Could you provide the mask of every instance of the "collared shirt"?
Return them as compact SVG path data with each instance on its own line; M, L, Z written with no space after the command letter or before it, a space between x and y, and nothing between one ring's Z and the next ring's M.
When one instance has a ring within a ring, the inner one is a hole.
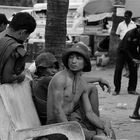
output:
M127 26L125 21L120 22L117 28L116 33L118 36L119 34L121 41L123 39L126 33L130 30L134 28L136 28L136 24L131 20L129 24L127 25L129 26Z
M121 41L118 48L118 52L122 52L124 53L128 60L132 61L133 57L135 59L139 59L140 61L140 34L137 29L138 28L135 28L131 30L126 33L125 37Z

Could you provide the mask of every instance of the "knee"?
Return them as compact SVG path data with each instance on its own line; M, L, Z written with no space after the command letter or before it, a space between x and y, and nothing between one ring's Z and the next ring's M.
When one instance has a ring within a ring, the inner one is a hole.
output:
M89 92L91 93L98 94L98 90L96 86L94 84L90 84L88 88L89 88Z

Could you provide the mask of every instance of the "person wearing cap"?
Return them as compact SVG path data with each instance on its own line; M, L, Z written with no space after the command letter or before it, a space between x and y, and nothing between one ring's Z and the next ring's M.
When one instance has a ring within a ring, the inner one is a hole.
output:
M20 12L15 15L11 21L7 29L7 31L4 37L0 38L0 82L1 84L10 83L19 83L23 81L25 77L25 76L22 72L24 71L26 59L27 58L26 51L23 44L24 42L35 29L36 27L36 22L34 18L28 13L24 12Z
M6 16L5 15L5 14L0 13L0 33L6 29L7 25L8 23L9 25L9 22Z
M107 139L111 139L112 131L110 124L100 119L100 117L93 112L92 107L89 100L88 93L88 84L84 77L83 79L82 73L91 71L91 65L90 61L89 52L87 48L84 43L79 42L75 44L64 53L62 57L62 61L65 67L65 69L61 71L60 71L54 75L49 84L48 91L47 112L47 124L60 123L60 122L75 121L79 122L83 128L85 134L86 140L96 139L100 140ZM104 136L100 135L104 134Z
M59 66L58 62L53 54L49 52L44 52L37 56L37 58L35 60L36 70L33 77L33 81L31 81L31 84L33 96L33 100L35 104L38 114L39 117L42 125L45 125L47 120L47 114L46 110L47 106L47 98L48 86L51 79L54 74L58 71L59 67Z
M135 22L135 23L137 27L127 32L123 39L121 41L117 50L116 67L115 66L114 78L114 82L115 88L113 96L114 95L119 95L121 89L121 85L122 71L125 63L129 64L128 65L129 73L129 80L127 89L128 93L128 94L137 95L139 94L136 91L138 75L138 65L140 62L140 18L138 18Z

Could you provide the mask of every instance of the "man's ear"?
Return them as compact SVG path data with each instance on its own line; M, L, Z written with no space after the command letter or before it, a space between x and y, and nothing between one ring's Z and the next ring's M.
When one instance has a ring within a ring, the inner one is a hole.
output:
M19 31L19 35L24 35L22 34L26 33L26 29L22 29L20 30Z

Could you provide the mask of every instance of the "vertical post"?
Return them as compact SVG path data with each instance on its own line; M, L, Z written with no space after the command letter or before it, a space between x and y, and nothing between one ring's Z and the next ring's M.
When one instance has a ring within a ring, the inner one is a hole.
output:
M94 42L94 35L89 35L89 45L91 49L91 55L94 56L94 51L95 53L94 48L95 50L94 45L95 47Z

